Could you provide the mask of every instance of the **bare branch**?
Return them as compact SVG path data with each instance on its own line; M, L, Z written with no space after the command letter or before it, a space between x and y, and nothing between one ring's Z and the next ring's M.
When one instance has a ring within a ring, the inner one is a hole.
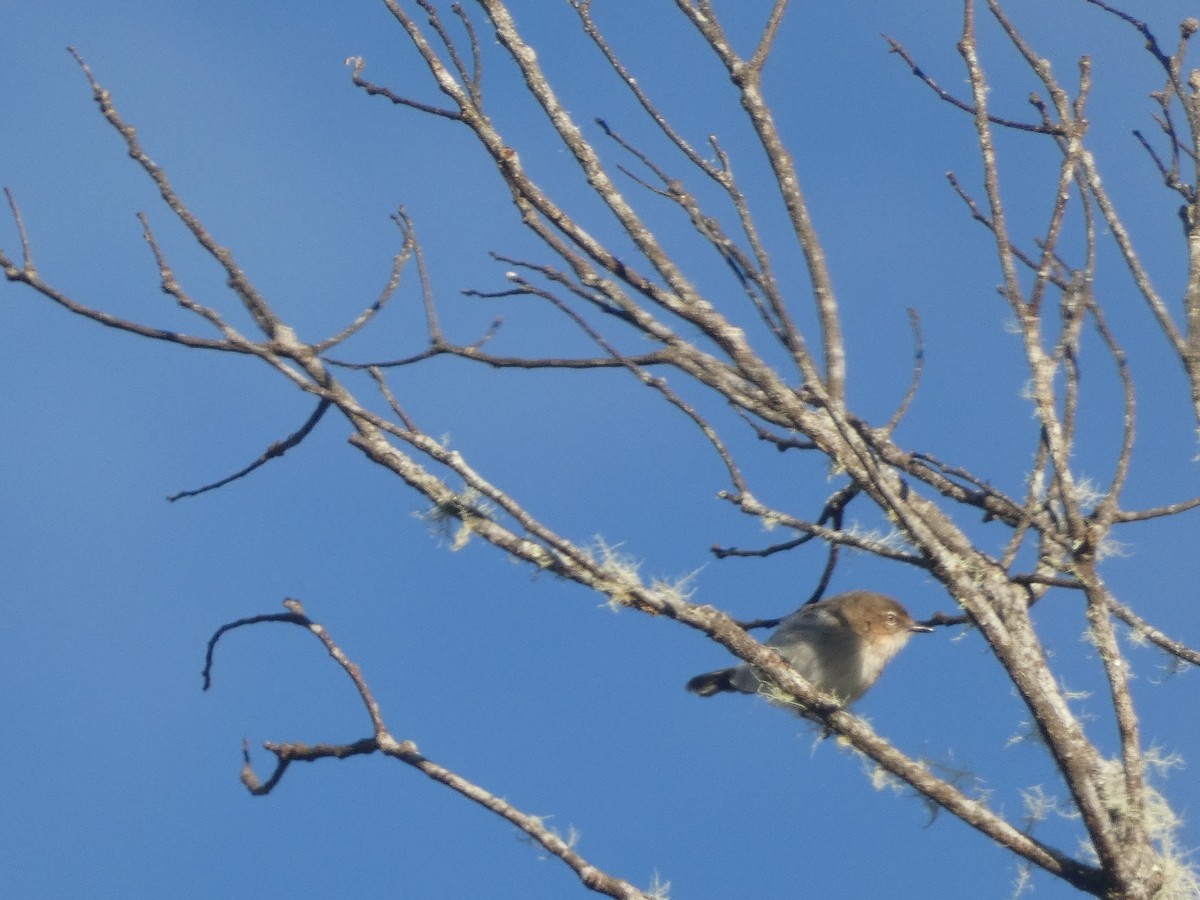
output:
M238 353L254 353L252 347L232 344L227 340L209 339L141 324L80 303L50 285L34 272L20 269L0 250L0 265L9 281L24 283L36 292L73 313L107 327L139 336L198 349L207 349Z
M451 7L452 12L459 18L467 34L472 54L472 68L469 78L464 71L463 77L477 103L482 104L482 85L483 69L481 48L473 25L460 3L454 3Z
M779 133L772 113L761 93L761 70L749 64L735 53L710 4L705 1L695 6L685 0L676 0L677 6L692 23L725 67L740 92L742 104L770 163L777 187L787 209L793 230L806 260L811 285L821 325L826 369L822 392L836 408L844 402L845 351L835 293L822 246L807 207L792 157ZM772 18L783 9L778 3L773 9Z
M963 34L957 46L966 66L975 102L975 123L999 266L1003 274L1005 296L1021 325L1026 354L1034 380L1034 392L1040 419L1057 478L1064 486L1062 493L1072 535L1084 533L1079 513L1069 501L1073 495L1068 457L1054 403L1052 384L1053 370L1037 339L1035 313L1026 306L1017 278L1000 187L996 152L987 113L987 83L977 54L973 0L965 0ZM1053 755L1064 776L1105 872L1124 872L1126 863L1116 829L1107 811L1098 778L1099 761L1097 752L1087 741L1078 722L1063 701L1043 705L1022 687L1022 672L1008 668L1032 708ZM1011 30L1009 34L1037 72L1040 66ZM986 635L990 628L980 619ZM982 610L973 607L972 611L977 617ZM989 8L997 15L995 5L989 2Z
M399 286L402 272L410 257L417 249L415 234L411 221L402 209L397 212L393 218L403 235L402 247L393 258L391 271L388 280L377 299L369 306L351 323L339 333L316 344L314 349L320 354L343 342L366 326L394 294Z
M906 48L887 34L882 34L883 39L888 43L891 52L901 57L912 73L929 87L940 99L973 116L977 113L975 107L951 94L943 88L919 66ZM1016 130L1047 134L1060 134L1062 129L1051 125L1026 123L998 116L988 113L988 119L991 123Z
M226 341L233 346L250 346L252 343L226 322L214 309L204 306L193 299L183 288L174 273L158 243L149 223L148 217L143 213L138 213L138 218L142 225L144 238L150 248L159 272L161 291L175 299L179 306L201 317L224 335Z
M765 65L770 52L778 35L785 11L789 0L775 0L770 15L754 52L748 63L751 68L761 71Z
M715 181L722 182L723 172L703 158L692 147L673 127L668 120L656 107L634 77L622 63L607 41L591 16L591 0L568 0L579 17L584 31L606 58L610 66L630 90L639 104L662 132L688 159L691 163Z
M648 189L678 205L687 215L694 229L724 260L762 320L779 341L798 359L809 360L807 348L786 311L786 307L774 284L725 232L719 220L704 213L695 195L686 188L682 181L672 178L659 166L615 131L601 118L597 122L607 135L654 173L664 187L658 190L629 174ZM812 367L810 362L800 365L801 374ZM758 263L765 262L765 251L758 254ZM736 191L730 175L730 192ZM770 302L764 302L764 293Z
M1135 634L1149 641L1156 646L1175 657L1194 666L1200 666L1200 651L1189 647L1182 642L1172 639L1160 630L1154 627L1128 607L1110 596L1107 600L1109 607L1115 616L1129 626Z
M892 434L907 412L914 398L919 387L924 366L924 348L919 315L915 309L911 307L907 311L913 336L914 348L913 371L909 386L898 408L884 428L884 433Z
M982 224L994 233L994 226L990 217L984 213L975 200L961 185L955 173L947 172L945 177L950 185L967 207L974 219ZM1014 245L1010 250L1022 264L1032 271L1039 271L1039 263L1029 255ZM1055 273L1048 273L1047 277L1058 287L1066 289L1067 284L1065 279Z
M168 502L174 502L180 499L196 496L217 489L246 476L272 459L281 457L290 449L298 445L314 429L331 405L329 400L322 398L314 411L300 429L283 440L271 444L258 459L237 472L220 480L195 489L185 490L167 497Z
M1141 510L1125 511L1119 511L1114 514L1113 521L1117 523L1135 522L1177 515L1200 507L1200 497L1194 497L1184 501Z
M110 93L100 85L81 55L72 47L67 47L90 83L94 97L104 117L122 137L130 155L153 180L165 202L180 221L188 228L196 242L218 262L228 277L228 282L258 326L268 338L276 339L279 322L273 311L247 278L228 249L220 246L198 219L194 216L174 190L165 173L143 150L137 137L136 129L123 120L112 102Z
M880 557L927 569L930 563L922 557L897 549L886 540L828 528L816 523L808 522L766 506L748 493L735 494L721 490L717 496L732 503L743 512L769 522L796 530L807 536L818 537L832 544L838 544L865 551ZM724 550L716 555L752 555L741 551ZM779 549L792 549L781 544ZM762 553L753 555L770 555Z
M482 93L480 89L481 66L479 49L475 34L468 18L462 8L456 4L451 8L466 27L474 61L474 68L470 73L462 60L455 43L443 27L436 7L428 0L415 0L426 14L428 23L434 31L448 54L462 84L467 88L476 104L482 106Z
M370 718L374 736L349 744L265 743L264 747L276 757L276 769L266 782L261 782L251 768L248 747L243 743L243 764L241 779L252 795L267 795L277 786L290 764L295 761L310 762L326 758L342 759L379 752L412 767L504 819L523 831L550 853L564 862L590 890L623 900L653 900L649 896L627 882L609 875L588 862L566 841L547 827L541 818L524 813L506 801L420 754L413 740L398 741L387 730L380 708L358 666L352 662L323 626L308 617L299 601L289 599L284 601L288 613L248 617L221 626L209 641L204 672L205 690L209 688L213 653L217 641L231 629L265 622L281 622L300 626L320 640L331 657L353 682Z
M1086 0L1086 2L1098 7L1128 23L1140 33L1145 40L1145 48L1160 64L1170 76L1173 72L1172 60L1162 50L1155 36L1146 23L1100 0ZM1181 85L1176 84L1177 89L1181 95L1183 91Z
M17 228L22 254L21 272L31 276L36 275L36 268L33 261L28 236L21 213L11 189L5 185L4 191L14 222ZM8 275L7 270L13 267L11 263L5 261L4 266ZM8 276L10 280L14 277L10 273Z
M387 88L376 85L362 78L361 73L365 68L365 60L361 57L350 56L346 60L346 64L352 68L352 80L355 85L361 88L370 96L381 96L395 104L408 107L421 112L460 122L462 116L455 111L437 107L409 98L396 94Z

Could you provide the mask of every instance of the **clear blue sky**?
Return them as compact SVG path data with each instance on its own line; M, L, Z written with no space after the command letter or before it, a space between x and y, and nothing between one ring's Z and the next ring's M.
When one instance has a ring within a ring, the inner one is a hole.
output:
M454 553L416 518L417 499L346 445L347 427L332 415L300 449L221 492L170 505L164 496L230 474L303 422L311 403L260 364L135 339L71 317L25 289L0 288L0 344L5 362L0 435L0 724L0 891L11 897L357 896L543 898L584 895L575 878L495 818L403 767L378 757L294 767L270 798L250 798L237 780L241 740L352 741L370 732L347 680L300 629L271 625L230 635L219 649L213 692L199 691L205 640L218 624L299 597L366 672L396 737L580 839L579 850L596 865L645 887L657 871L679 900L743 897L1008 897L1017 863L955 820L868 784L861 763L757 699L685 695L684 680L728 658L693 632L627 611L615 615L582 589L532 575L478 542ZM282 315L307 339L333 333L378 294L398 238L387 216L402 203L416 222L448 331L468 342L504 313L497 353L581 351L579 339L527 304L489 305L458 293L505 286L488 249L544 260L464 131L354 90L344 58L366 57L366 77L434 103L438 100L382 3L94 3L6 4L0 42L0 178L19 198L42 275L83 302L168 328L201 328L162 295L134 213L146 210L180 276L203 303L234 310L217 268L193 248L98 112L65 45L76 45L176 186ZM1034 443L1018 346L997 293L994 253L942 179L951 168L979 189L970 120L936 101L885 48L881 30L904 42L949 89L966 90L956 52L960 7L940 2L798 5L790 15L766 84L792 144L844 306L853 404L882 423L906 386L912 353L905 308L920 310L926 335L927 381L899 438L1018 492ZM714 498L723 472L691 427L626 376L498 373L442 359L394 377L406 409L562 534L586 544L597 534L639 560L647 577L694 576L695 598L749 618L788 612L811 591L824 557L813 549L765 561L713 561L708 546L774 540ZM905 751L978 777L993 806L1019 819L1023 787L1062 792L1037 745L1008 741L1025 730L1023 710L977 635L917 638L858 709ZM1065 76L1080 52L1095 51L1095 145L1109 185L1170 297L1182 279L1175 208L1128 131L1153 128L1146 94L1162 85L1136 34L1083 3L1018 4L1011 15ZM717 130L757 195L767 194L728 87L669 4L595 3L632 69L695 143ZM1151 505L1197 491L1193 433L1180 378L1127 281L1114 273L1103 297L1146 386L1130 505ZM1117 592L1167 631L1196 643L1194 522L1134 529L1105 572ZM600 142L593 116L657 147L563 3L512 4L576 119ZM596 213L509 69L494 54L488 65L490 110L536 176ZM1158 653L1132 650L1146 739L1194 759L1195 675L1167 678ZM1102 744L1113 745L1098 667L1083 640L1079 598L1063 595L1038 611L1069 688L1102 692L1078 702ZM835 483L819 465L765 452L745 436L735 439L768 498L810 517ZM1053 156L1029 137L1002 137L1018 235L1044 228ZM953 605L929 578L851 556L832 587L886 589L921 617ZM414 280L349 355L364 359L406 355L425 345ZM989 27L983 47L996 110L1025 118L1031 82ZM1176 771L1163 787L1185 820L1181 843L1200 844L1195 775ZM1095 421L1113 421L1111 366L1095 355L1086 374ZM1079 469L1105 483L1117 434L1098 423L1093 457L1081 454ZM1152 21L1168 46L1189 3L1159 0ZM1074 852L1072 824L1048 822L1034 833ZM786 264L802 319L808 316L799 268ZM997 526L963 522L984 543L1004 540ZM1037 897L1068 896L1067 889L1038 876ZM17 251L16 231L4 215L0 246ZM728 4L753 22L766 3ZM656 225L673 219L648 201Z

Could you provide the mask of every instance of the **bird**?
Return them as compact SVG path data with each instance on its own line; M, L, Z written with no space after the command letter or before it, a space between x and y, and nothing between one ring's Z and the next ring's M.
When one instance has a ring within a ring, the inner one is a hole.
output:
M913 634L933 632L933 628L917 624L905 608L894 598L873 591L855 590L804 606L784 619L764 644L778 651L791 667L821 692L834 695L845 707L859 699L876 682L885 666L907 643ZM765 681L751 665L744 663L736 666L698 675L687 681L686 689L702 697L728 692L753 694L758 692Z

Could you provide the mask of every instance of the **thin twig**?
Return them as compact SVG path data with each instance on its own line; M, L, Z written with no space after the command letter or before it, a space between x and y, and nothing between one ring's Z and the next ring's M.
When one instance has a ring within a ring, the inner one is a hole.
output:
M924 347L919 314L910 306L907 311L910 325L913 335L914 350L913 367L910 383L900 405L884 428L885 434L891 434L899 424L908 410L915 396L920 384L924 366Z
M23 218L12 191L9 187L5 186L4 191L18 234L22 255L22 262L21 271L27 275L32 276L36 275L36 268L33 261L28 235Z
M635 76L625 67L602 34L590 14L592 0L568 0L579 17L584 31L605 57L612 69L629 89L650 118L670 141L686 156L691 163L712 179L721 182L723 173L698 154L657 108L638 82Z
M275 442L268 447L261 456L244 468L224 478L196 489L185 490L167 497L168 502L174 502L180 499L197 496L222 487L246 476L273 459L281 457L289 450L300 444L316 426L331 406L331 400L321 398L312 414L300 428L283 440Z
M362 78L361 73L365 68L365 59L357 56L351 56L346 59L346 65L352 68L352 80L355 85L363 90L370 96L381 96L395 104L417 110L421 112L455 121L461 120L461 114L452 110L438 107L396 94L388 88L377 85Z
M228 283L262 331L269 338L276 338L279 321L265 299L248 279L229 250L219 244L201 222L184 203L172 186L164 170L155 163L143 149L137 137L136 129L124 121L112 101L110 92L102 87L81 55L72 47L67 47L92 87L94 97L104 117L122 137L130 155L141 167L156 185L163 199L178 219L185 225L196 241L225 271Z
M346 340L360 331L380 312L398 288L403 270L416 247L416 237L410 222L402 207L393 217L403 236L401 249L393 256L391 270L388 279L376 300L340 332L314 345L315 352L322 353Z
M891 52L899 56L908 66L913 74L930 88L939 98L957 108L972 115L977 114L974 106L956 97L942 87L919 66L906 48L887 34L880 35L888 44ZM1007 128L1024 131L1047 134L1057 134L1061 131L1058 127L1023 122L1002 117L988 113L988 120L994 124Z

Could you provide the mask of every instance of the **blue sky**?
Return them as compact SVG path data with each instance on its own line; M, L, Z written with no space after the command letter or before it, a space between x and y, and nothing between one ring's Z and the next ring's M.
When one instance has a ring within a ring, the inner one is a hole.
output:
M294 767L270 798L250 798L237 780L241 740L352 741L370 732L348 682L301 630L271 625L230 635L219 649L213 691L199 691L205 641L218 624L299 598L365 670L395 736L526 810L581 834L579 851L601 868L644 887L658 872L678 899L779 896L1008 897L1016 861L955 820L868 784L859 762L759 700L687 696L682 683L728 656L678 625L608 608L580 588L532 575L476 541L456 553L415 516L423 504L346 444L347 427L331 415L301 447L228 489L171 505L164 497L233 472L305 421L311 403L258 363L143 341L73 318L27 290L0 288L5 390L0 393L0 626L2 630L0 883L12 897L191 897L272 895L552 898L584 894L571 874L495 819L411 771L378 757ZM200 299L240 320L216 267L194 248L98 112L65 45L76 45L178 189L283 316L307 339L334 333L379 293L399 238L387 218L401 203L416 222L447 331L466 343L503 313L496 353L588 352L577 336L532 304L464 299L462 288L502 289L505 269L487 251L545 260L463 129L367 97L351 85L345 57L364 56L367 78L432 102L438 98L382 3L90 3L10 4L0 42L0 179L19 199L42 276L83 302L167 328L201 327L162 295L134 213L145 210L177 272ZM905 308L920 310L926 339L926 380L899 439L1018 492L1035 443L1019 347L999 297L993 249L943 181L948 169L979 191L970 120L940 103L886 49L880 31L903 41L946 87L963 92L957 4L867 2L792 9L765 84L794 152L844 307L852 404L872 421L885 422L906 387L912 355ZM691 426L625 375L499 372L439 359L393 377L410 414L566 537L619 545L651 577L691 577L696 599L748 618L786 613L810 593L824 560L814 548L764 561L712 560L712 543L756 546L777 539L715 499L723 470ZM1020 789L1059 790L1043 752L1019 736L1025 713L977 635L941 633L915 640L858 709L905 751L977 776L993 807L1020 819ZM1105 179L1168 297L1179 293L1183 272L1175 205L1128 131L1152 128L1147 94L1162 82L1134 32L1084 4L1016 4L1010 14L1061 74L1094 51L1093 132ZM594 4L642 84L695 143L718 131L755 196L770 197L729 88L669 4ZM1128 505L1153 505L1197 492L1193 431L1180 376L1127 280L1109 260L1102 295L1142 383L1140 439ZM513 11L578 121L604 148L593 116L661 151L562 3L513 3ZM1104 573L1119 594L1167 632L1196 643L1194 525L1188 519L1134 527ZM600 237L615 235L496 52L487 61L491 112L537 178L575 205ZM1131 650L1146 739L1193 761L1194 676L1167 677L1159 653ZM1068 687L1099 692L1078 703L1100 743L1113 746L1099 670L1085 642L1078 597L1047 601L1037 614ZM767 452L715 408L767 499L808 517L837 483L817 461ZM1002 135L999 146L1017 235L1044 228L1054 155L1027 136ZM895 593L919 617L953 605L931 578L851 555L832 586ZM390 310L345 355L370 360L418 352L425 344L416 282L408 275ZM1115 379L1097 354L1085 368L1091 441L1076 463L1103 484L1112 468ZM1031 80L989 26L981 43L995 110L1024 118ZM1178 770L1162 786L1185 821L1181 843L1199 845L1200 788ZM662 207L628 187L698 275L722 279ZM804 320L809 318L797 253L781 232L771 241ZM1168 46L1189 4L1160 0L1151 20ZM1036 836L1074 852L1072 823L1046 822ZM990 547L1006 539L998 527L964 519L963 528ZM1067 896L1067 889L1037 876L1037 897ZM5 216L0 246L16 252L16 232Z

